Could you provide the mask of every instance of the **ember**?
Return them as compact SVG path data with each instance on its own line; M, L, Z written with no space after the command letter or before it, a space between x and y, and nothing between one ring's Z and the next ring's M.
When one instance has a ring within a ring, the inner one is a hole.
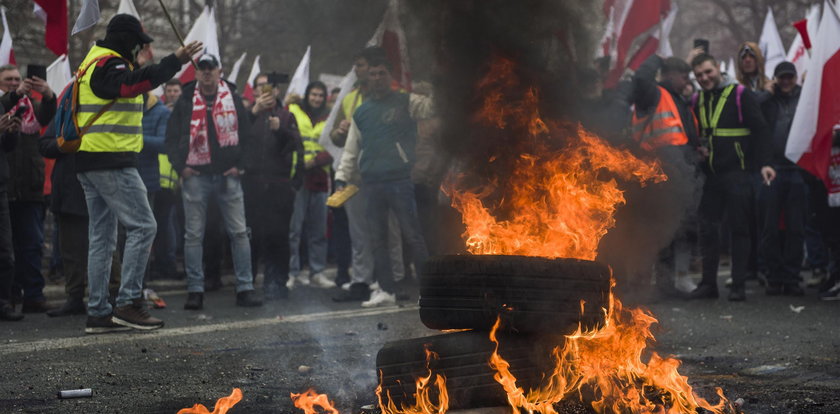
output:
M220 398L217 402L212 413L202 404L196 404L191 408L186 408L179 410L177 414L225 414L237 403L242 400L243 396L242 391L238 388L234 388L230 396Z

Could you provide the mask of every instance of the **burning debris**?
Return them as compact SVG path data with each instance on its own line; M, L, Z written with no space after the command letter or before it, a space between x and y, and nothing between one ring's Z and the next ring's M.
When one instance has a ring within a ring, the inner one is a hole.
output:
M186 408L179 410L177 414L225 414L235 405L242 400L243 396L242 391L238 388L234 388L229 396L218 399L212 412L207 409L203 404L196 404L191 408Z
M304 411L304 414L316 414L320 413L329 414L339 414L339 411L335 408L333 403L326 394L318 394L315 390L311 388L300 394L291 393L290 395L295 407ZM316 409L317 406L321 409Z

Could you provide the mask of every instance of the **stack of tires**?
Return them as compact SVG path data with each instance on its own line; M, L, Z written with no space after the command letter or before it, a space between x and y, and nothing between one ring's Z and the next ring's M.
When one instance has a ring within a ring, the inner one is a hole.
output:
M457 409L502 406L507 405L504 391L494 378L495 371L487 364L496 346L489 340L489 331L499 317L502 322L498 335L501 356L510 363L510 370L517 379L517 384L526 390L538 386L541 378L552 370L551 350L562 343L563 335L573 332L580 323L585 327L593 327L603 322L603 309L608 306L610 283L609 267L596 262L573 259L553 259L519 256L475 256L459 255L432 258L427 262L420 280L420 316L423 324L432 329L464 331L387 343L377 354L377 369L381 377L383 399L389 393L394 403L412 405L416 378L428 375L429 370L445 377L449 396L449 409ZM438 354L438 358L427 362L426 348ZM581 301L586 302L581 313Z

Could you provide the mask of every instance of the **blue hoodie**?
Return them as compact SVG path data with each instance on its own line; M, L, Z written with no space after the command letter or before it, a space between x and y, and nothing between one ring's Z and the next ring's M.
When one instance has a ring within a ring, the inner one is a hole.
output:
M143 148L138 157L138 171L146 187L148 192L160 191L160 176L158 158L158 154L165 153L165 149L164 142L166 133L167 123L171 112L155 95L148 95L146 102L146 110L144 111L142 123L143 127Z

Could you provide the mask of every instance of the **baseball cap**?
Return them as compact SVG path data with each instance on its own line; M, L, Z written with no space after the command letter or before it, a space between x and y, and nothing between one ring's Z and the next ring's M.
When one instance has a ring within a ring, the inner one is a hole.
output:
M146 33L145 32L139 20L134 16L127 14L116 14L109 22L106 30L106 34L117 33L134 33L138 35L142 43L149 43L153 42L153 38Z
M797 75L797 71L795 65L790 62L785 61L780 63L775 67L774 72L774 77L777 78L784 75L793 75L794 77Z
M208 53L204 53L201 57L200 56L197 62L197 66L201 69L211 69L220 67L220 63L218 59L213 55Z

